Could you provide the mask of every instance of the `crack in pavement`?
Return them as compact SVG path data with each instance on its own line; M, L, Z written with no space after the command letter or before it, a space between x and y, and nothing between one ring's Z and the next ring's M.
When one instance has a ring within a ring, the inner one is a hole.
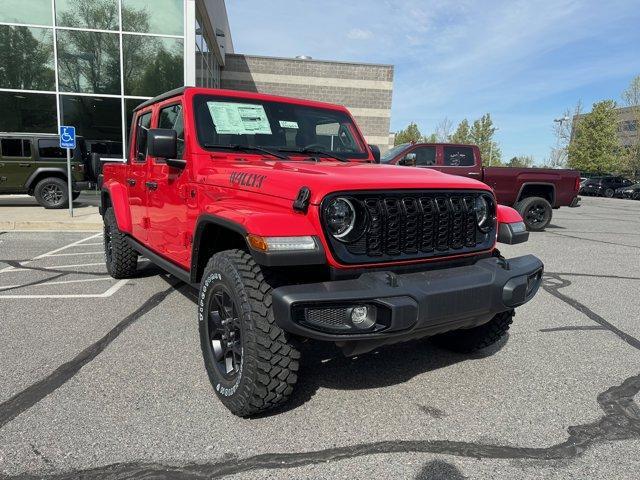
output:
M60 366L49 375L16 394L4 402L0 404L0 429L19 415L36 404L63 385L79 372L81 368L90 362L95 358L126 329L142 316L160 304L175 288L176 280L170 287L153 295L134 311L122 320L97 341L84 349L72 359Z
M555 232L547 231L546 233L567 238L578 239L580 240L593 242L597 243L613 245L631 248L640 249L640 246L635 245L623 244L615 242L612 242L594 239L559 233Z
M46 475L21 474L12 478L26 479L42 478L51 480L80 479L104 479L119 480L131 478L186 479L218 478L229 475L258 470L283 469L307 466L312 464L332 462L377 454L414 453L442 454L474 458L550 460L573 459L580 455L593 445L605 442L640 438L640 408L633 398L640 392L640 373L597 395L597 401L605 414L594 422L568 427L568 438L563 442L547 447L520 447L490 444L441 440L395 440L366 443L306 452L286 453L267 453L241 458L227 456L224 460L211 463L191 463L175 465L147 462L132 462L118 463L82 470ZM558 291L572 283L556 274L545 274L543 288L549 293L584 314L604 328L611 331L631 346L640 350L640 341L621 331L579 302Z
M610 331L634 348L640 350L640 341L634 337L619 329L607 321L602 317L590 309L585 305L559 291L560 289L568 287L573 283L568 280L564 279L559 275L545 272L542 287L545 291L573 308L583 314L596 323Z
M562 272L551 272L545 271L546 274L550 276L569 276L584 277L603 278L610 279L633 280L640 280L640 277L634 277L613 275L593 274L584 273Z
M601 326L590 326L569 326L549 328L538 330L541 332L547 332L568 331L591 331L595 330L604 331L608 331L607 327Z

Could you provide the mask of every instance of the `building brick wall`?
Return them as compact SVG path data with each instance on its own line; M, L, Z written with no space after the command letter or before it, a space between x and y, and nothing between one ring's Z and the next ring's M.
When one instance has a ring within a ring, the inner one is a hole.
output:
M227 54L225 67L221 75L221 88L249 91L308 99L344 105L350 109L368 142L379 146L383 152L387 150L389 145L388 141L393 83L393 66L368 64L321 61L309 59L297 59L255 56L235 54Z

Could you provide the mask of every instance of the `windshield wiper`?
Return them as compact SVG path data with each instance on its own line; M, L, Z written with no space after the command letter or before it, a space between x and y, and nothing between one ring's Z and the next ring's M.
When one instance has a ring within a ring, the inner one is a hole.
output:
M318 154L333 158L339 161L345 162L349 162L348 159L338 155L325 150L308 148L303 148L298 149L290 148L278 148L278 151L292 152L301 153L314 154Z
M237 151L255 151L263 153L282 159L288 160L289 157L280 153L261 147L257 146L252 146L236 144L227 145L215 144L204 144L204 147L209 148L225 149Z

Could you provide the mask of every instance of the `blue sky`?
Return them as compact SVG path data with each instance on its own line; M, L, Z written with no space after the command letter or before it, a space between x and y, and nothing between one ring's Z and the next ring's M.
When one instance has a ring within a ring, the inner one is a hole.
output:
M640 71L640 5L637 0L615 1L585 1L555 0L533 1L460 1L428 0L376 1L226 0L235 50L239 53L284 56L308 55L320 59L393 64L395 69L391 130L395 132L415 120L424 133L431 133L438 122L446 116L456 125L463 118L474 119L489 111L499 131L495 134L506 159L516 155L533 155L537 163L542 163L555 143L552 127L554 119L581 99L587 111L595 101L608 98L620 101L620 93Z

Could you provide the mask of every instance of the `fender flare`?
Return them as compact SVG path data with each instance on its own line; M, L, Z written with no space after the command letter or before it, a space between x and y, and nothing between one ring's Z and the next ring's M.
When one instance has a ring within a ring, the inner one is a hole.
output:
M25 189L29 190L36 179L40 174L47 173L53 173L62 174L67 182L67 174L66 170L60 167L38 167L28 178L25 183Z
M515 204L516 204L522 200L521 196L524 189L529 186L535 186L550 187L552 191L552 198L550 203L552 207L556 205L556 185L552 183L548 182L536 181L530 181L528 182L524 182L521 186L517 194Z
M108 198L111 206L113 207L118 227L121 232L131 234L132 230L132 222L126 187L118 183L113 182L102 186L101 192L101 204L100 211L101 215L104 215L107 203L106 200Z
M246 228L238 223L232 221L222 217L210 214L203 214L198 217L194 231L192 244L191 261L190 273L191 283L197 283L198 269L200 252L201 238L204 231L207 225L214 224L231 230L239 234L244 238L246 238L247 232Z

